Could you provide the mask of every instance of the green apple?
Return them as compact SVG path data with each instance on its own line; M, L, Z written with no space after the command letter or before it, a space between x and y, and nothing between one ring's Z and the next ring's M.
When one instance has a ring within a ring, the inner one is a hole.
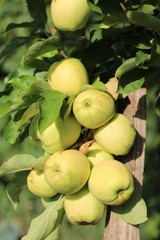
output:
M100 201L105 204L109 205L113 205L117 206L122 204L128 200L132 194L134 190L134 183L132 175L125 165L122 163L116 160L110 160L106 161L104 160L93 167L91 173L90 177L88 181L88 186L91 193Z
M51 13L52 19L56 28L63 31L75 31L84 27L86 24L89 18L90 14L90 10L86 0L52 0L51 5Z
M50 187L46 181L44 175L44 173L45 172L36 170L32 169L27 178L27 185L29 190L35 195L42 197L51 197L56 195L58 193Z
M41 141L41 147L47 152L51 154L52 154L58 151L66 149L74 144L78 139L80 135L81 131L81 126L78 122L73 115L70 115L65 119L63 121L59 115L58 117L55 122L54 122L42 133L40 137Z
M89 177L90 171L90 165L89 161L85 155L80 152L80 151L76 150L68 149L70 150L66 150L58 152L52 155L47 161L45 165L44 172L45 178L49 185L57 192L63 194L71 194L80 190L86 183Z
M74 115L80 124L87 128L91 129L95 129L98 128L106 123L114 116L115 112L115 104L113 99L110 95L105 92L93 89L89 89L89 90L84 91L79 94L74 101L73 106L73 111Z
M104 160L111 160L111 159L113 160L114 159L112 155L103 150L96 142L92 142L94 143L92 145L88 147L88 150L87 155L86 155L90 162L91 166L92 167L99 163L100 162Z
M65 196L64 205L65 210L67 218L71 224L97 224L102 218L104 214L105 210L105 205L102 203L96 198L91 193L86 186L79 191L73 194L67 195Z
M42 197L41 198L42 206L43 204L44 208L47 208L48 207L50 203L56 203L58 199L59 199L61 195L59 194L55 195L56 196L46 198Z
M106 151L114 155L126 155L130 150L134 143L136 136L136 132L132 124L127 117L122 114L116 113L112 119L107 123L103 126L96 130L94 135L97 143Z
M81 86L88 83L89 79L88 78L88 74L85 67L78 59L74 58L69 58L53 63L50 68L48 72L48 82L51 87L53 90L57 90L69 96L77 95L79 92Z

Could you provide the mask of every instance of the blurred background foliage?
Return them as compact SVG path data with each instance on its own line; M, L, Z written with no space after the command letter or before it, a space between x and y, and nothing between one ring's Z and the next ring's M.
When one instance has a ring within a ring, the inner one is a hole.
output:
M142 193L148 207L148 214L149 220L140 226L140 234L142 240L156 240L160 239L160 206L159 202L160 196L160 183L159 179L160 173L160 139L159 135L160 131L160 119L156 114L154 108L155 100L155 96L157 96L158 82L150 82L150 86L148 87L147 100L147 132L144 177ZM21 199L19 207L15 211L13 208L7 197L5 190L5 186L8 181L8 177L3 177L0 183L0 240L18 240L22 234L27 231L32 218L38 215L43 209L40 199L33 196L26 187L22 191L20 197ZM0 51L16 36L26 36L30 34L30 29L24 28L19 28L11 30L6 33L4 31L9 23L19 23L32 20L28 12L25 1L19 0L15 0L13 1L6 1L0 9ZM0 126L0 164L5 160L6 160L13 155L19 153L26 153L34 155L36 157L41 156L42 152L28 137L23 143L17 142L13 145L11 145L4 140L1 134L8 121L4 119ZM23 54L27 49L27 45L24 45L16 50L15 53L8 57L5 57L0 63L0 89L3 84L4 77L17 68Z

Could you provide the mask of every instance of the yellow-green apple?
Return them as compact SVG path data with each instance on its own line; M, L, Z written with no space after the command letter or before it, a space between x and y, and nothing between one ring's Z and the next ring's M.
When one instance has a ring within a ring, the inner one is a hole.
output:
M133 145L136 137L136 132L133 125L132 124L128 118L122 114L118 113L116 113L112 119L107 123L103 126L96 130L94 135L97 143L106 151L114 155L124 155L128 153Z
M86 0L52 0L51 5L51 14L53 22L56 28L63 31L75 31L84 27L86 24L89 18L90 14L90 10Z
M47 208L48 207L50 203L56 203L58 199L59 199L61 195L59 194L55 195L56 196L46 198L42 197L41 198L42 206L43 204L44 208Z
M42 197L51 197L56 195L57 193L56 191L52 189L46 181L44 175L44 173L45 172L36 170L32 169L27 178L27 185L29 190L35 195Z
M88 186L91 193L100 201L105 204L109 205L113 205L117 206L122 204L128 200L132 194L134 190L134 187L133 176L124 164L116 160L104 160L93 167L91 173L90 177L88 181Z
M115 104L113 99L110 95L105 92L93 89L89 89L80 93L75 99L73 105L73 111L74 115L80 124L87 128L91 129L95 129L98 128L103 125L107 122L114 116L115 112Z
M92 167L100 162L104 160L111 160L111 159L113 160L114 159L112 155L103 150L96 142L93 142L91 146L88 147L88 150L87 155L86 155L90 162L91 166Z
M85 155L80 152L80 151L76 150L68 149L70 150L66 150L58 152L49 157L45 165L44 172L45 178L49 185L57 192L63 194L71 194L80 190L86 183L89 177L90 171L90 165L89 161Z
M105 210L105 205L92 195L92 194L88 189L86 186L79 191L73 194L67 195L65 195L64 206L67 218L72 224L97 224L102 218L104 214Z
M40 137L41 141L41 147L47 152L51 154L52 154L58 151L66 149L75 143L79 137L81 132L81 126L78 122L73 115L70 114L66 119L62 120L60 116L46 129L45 130L41 135Z
M68 96L70 96L77 95L79 92L81 86L88 83L88 74L86 69L84 65L78 59L74 58L69 58L53 63L50 68L48 72L48 82L52 89L55 90L62 92Z

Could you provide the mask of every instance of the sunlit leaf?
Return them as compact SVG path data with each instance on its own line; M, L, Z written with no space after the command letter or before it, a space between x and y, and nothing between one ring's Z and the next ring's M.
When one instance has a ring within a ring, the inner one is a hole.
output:
M120 217L126 222L129 224L136 225L140 224L148 220L147 215L147 208L144 199L135 191L129 200L125 203L120 206L111 208L113 212L117 214Z
M52 37L47 38L49 39L43 39L38 41L32 45L31 45L26 54L24 59L24 63L26 66L36 58L38 58L37 57L54 50L57 49L59 49L61 47L61 43L60 36L57 31L57 33Z
M29 230L26 236L23 237L22 240L43 240L47 238L55 229L57 226L57 222L59 210L63 208L63 206L64 198L60 198L56 203L50 204L49 205L45 211L40 215L32 220ZM53 238L53 240L55 240L58 238Z
M7 174L14 173L22 171L31 170L36 161L36 158L31 155L27 154L18 154L13 156L3 163L0 167L0 176L3 176Z
M45 91L42 95L44 98L41 103L41 116L39 129L41 133L42 132L55 121L58 116L60 112L61 107L63 103L64 98L65 100L66 95L60 92L52 90L47 90L49 91Z
M7 125L4 130L3 136L5 140L11 144L14 144L19 136L20 133L17 129L18 122L14 122L12 118Z
M115 77L118 78L119 78L125 73L135 68L136 68L135 58L131 58L127 59L124 63L123 61L122 65L119 66L115 73Z
M87 1L88 5L92 11L94 11L98 13L102 13L102 11L100 7L99 6L92 3L88 0Z

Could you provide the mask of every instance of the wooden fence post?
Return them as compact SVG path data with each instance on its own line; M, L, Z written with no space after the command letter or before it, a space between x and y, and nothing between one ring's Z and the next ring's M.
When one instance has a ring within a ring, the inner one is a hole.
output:
M147 89L143 88L135 92L128 94L128 98L124 100L120 101L119 109L124 115L128 117L133 124L137 132L136 140L134 146L129 154L119 159L126 164L126 165L133 175L134 177L135 187L141 194L141 190L143 178L144 165L145 151L146 126L146 90ZM104 236L104 240L140 240L139 230L138 226L129 225L116 215L112 212L109 212L109 221L105 229Z

